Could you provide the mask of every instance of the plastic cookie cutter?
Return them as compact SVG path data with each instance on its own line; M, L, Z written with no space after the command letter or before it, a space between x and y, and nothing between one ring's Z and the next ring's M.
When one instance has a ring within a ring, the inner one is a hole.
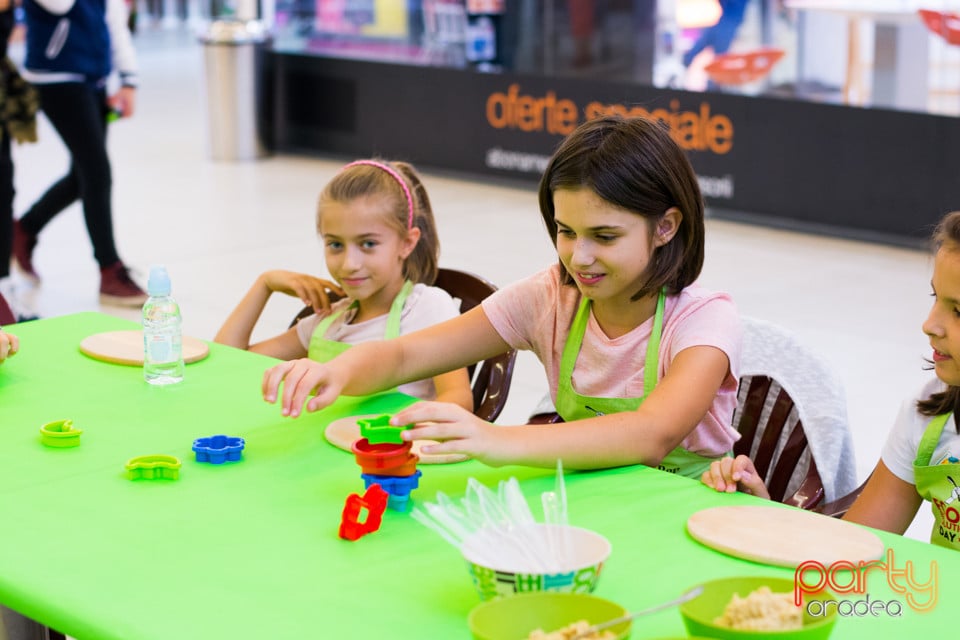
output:
M357 494L351 494L347 497L342 514L339 530L339 537L346 540L354 541L367 534L378 530L381 524L383 514L387 506L389 494L377 484L372 484L362 497ZM360 521L361 513L366 510L366 517L364 521Z
M141 456L130 459L125 466L129 480L143 479L150 480L159 479L178 480L181 463L179 459L169 455L158 454Z
M80 437L82 430L74 429L72 420L66 419L52 422L45 424L40 428L41 438L41 443L46 446L60 448L77 447L80 443Z
M361 436L367 439L370 444L381 444L385 443L398 444L405 444L400 435L400 433L413 425L395 426L389 424L391 417L390 415L382 415L376 417L356 420L360 430Z
M406 476L386 476L371 474L360 474L367 488L376 483L391 496L409 496L410 493L419 486L419 479L423 473L417 469L412 475Z
M367 487L378 484L389 494L387 506L391 510L403 512L408 510L411 492L419 486L419 479L423 473L417 469L411 476L382 476L365 473L361 475Z
M371 444L365 437L353 442L352 448L357 464L361 466L364 473L388 475L409 475L414 472L410 465L415 465L419 457L411 453L412 443L407 441L402 444L387 443Z
M213 464L221 464L228 461L241 461L241 453L245 445L244 439L240 437L232 437L224 435L216 435L212 436L194 439L192 450L196 453L196 462L205 462Z

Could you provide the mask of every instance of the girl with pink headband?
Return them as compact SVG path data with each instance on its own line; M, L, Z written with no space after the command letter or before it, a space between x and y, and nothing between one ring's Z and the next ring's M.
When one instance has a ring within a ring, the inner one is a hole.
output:
M274 269L261 274L215 336L216 342L288 360L306 357L319 362L327 362L357 343L397 337L460 315L458 305L444 290L431 286L438 273L439 240L429 199L417 172L410 164L369 159L355 161L342 168L320 193L315 226L323 242L327 269L335 282L302 273ZM284 332L251 345L252 331L274 291L298 298L315 311ZM472 411L473 401L465 368L400 385L400 391L419 398L454 403Z

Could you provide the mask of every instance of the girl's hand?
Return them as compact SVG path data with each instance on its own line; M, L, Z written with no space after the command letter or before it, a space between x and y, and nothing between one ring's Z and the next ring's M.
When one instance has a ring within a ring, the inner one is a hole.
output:
M282 415L297 418L300 414L305 402L307 412L318 411L334 402L340 394L343 385L335 380L333 368L306 358L284 362L269 369L265 372L262 383L262 391L265 402L275 403L280 385L283 382L282 405ZM316 395L307 402L307 398L315 391Z
M306 274L281 270L272 270L263 274L262 279L266 288L272 292L280 292L298 298L306 305L310 306L318 314L329 310L331 305L327 291L331 291L342 297L346 294L339 286L332 282Z
M17 337L0 330L0 365L9 357L11 357L17 353L19 349L19 342Z
M423 453L435 454L458 453L465 454L491 466L500 466L511 462L507 438L510 429L499 427L478 418L472 413L457 405L444 402L420 402L394 415L390 423L394 425L416 424L415 428L406 430L402 434L403 440L410 441L423 439L438 440L439 444L423 446Z
M742 492L769 499L769 494L752 461L748 456L740 455L735 458L726 457L712 462L710 469L702 474L702 482L720 492L734 492L738 490Z

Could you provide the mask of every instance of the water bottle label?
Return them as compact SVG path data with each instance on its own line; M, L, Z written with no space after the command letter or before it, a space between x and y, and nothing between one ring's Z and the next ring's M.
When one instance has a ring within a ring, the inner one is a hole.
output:
M147 353L149 361L154 362L171 362L179 360L180 348L179 340L175 337L155 336L148 342L147 349Z

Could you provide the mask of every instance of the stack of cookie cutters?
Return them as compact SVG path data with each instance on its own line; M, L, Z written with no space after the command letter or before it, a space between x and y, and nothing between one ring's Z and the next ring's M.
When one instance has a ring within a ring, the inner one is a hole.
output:
M376 483L389 494L388 507L398 511L405 511L408 507L411 492L418 487L421 473L416 467L420 457L411 452L412 443L404 441L399 434L411 425L395 426L390 424L391 415L383 415L371 418L357 420L362 438L353 443L352 448L356 460L363 472L361 476L367 489Z

